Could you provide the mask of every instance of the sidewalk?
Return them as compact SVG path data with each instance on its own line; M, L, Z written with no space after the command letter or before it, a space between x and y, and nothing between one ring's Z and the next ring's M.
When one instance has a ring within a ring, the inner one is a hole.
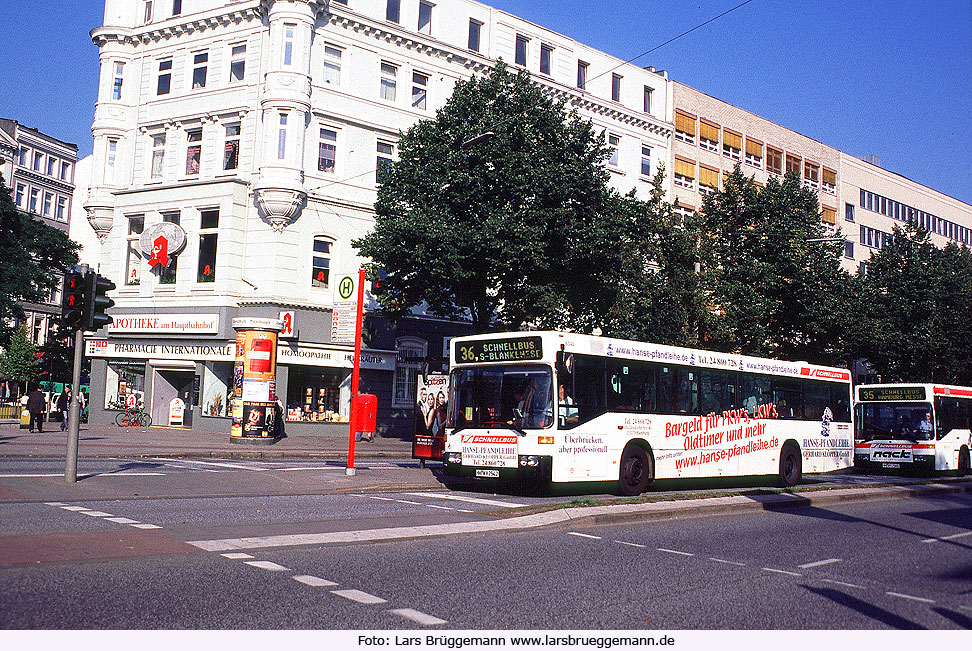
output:
M229 432L209 432L167 427L135 428L104 424L81 424L78 457L119 457L170 456L228 458L305 458L338 460L348 458L348 437L302 436L286 437L272 444L237 443L231 442ZM0 456L65 456L66 450L67 432L61 432L59 422L45 423L44 433L32 432L20 428L18 424L0 424ZM355 447L355 459L411 459L411 441L376 436L373 442L357 441Z

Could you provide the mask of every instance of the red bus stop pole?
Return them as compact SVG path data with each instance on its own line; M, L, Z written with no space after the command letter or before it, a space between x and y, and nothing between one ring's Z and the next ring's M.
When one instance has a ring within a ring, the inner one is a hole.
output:
M346 475L350 476L355 474L354 460L357 419L356 400L359 389L361 346L363 319L363 306L365 275L364 269L359 269L358 276L356 325L355 332L355 345L352 374L351 397L349 416L349 450Z

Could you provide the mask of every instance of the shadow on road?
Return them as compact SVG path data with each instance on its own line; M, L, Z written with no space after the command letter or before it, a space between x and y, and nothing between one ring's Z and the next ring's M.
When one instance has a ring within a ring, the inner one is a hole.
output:
M894 629L903 630L927 630L927 629L905 618L857 598L834 589L824 588L819 588L803 585L804 589L819 596L823 597Z

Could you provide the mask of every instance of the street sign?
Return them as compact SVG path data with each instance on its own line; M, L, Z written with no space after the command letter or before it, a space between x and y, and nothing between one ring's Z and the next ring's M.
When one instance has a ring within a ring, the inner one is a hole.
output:
M357 279L351 275L344 275L337 280L332 314L331 343L354 344L357 313Z

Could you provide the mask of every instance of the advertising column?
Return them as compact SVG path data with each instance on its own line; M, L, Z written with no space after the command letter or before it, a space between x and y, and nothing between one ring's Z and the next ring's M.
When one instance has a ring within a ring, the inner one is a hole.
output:
M270 439L276 435L276 358L277 336L283 326L279 320L260 318L234 318L232 324L237 333L232 410L231 439L252 438Z

